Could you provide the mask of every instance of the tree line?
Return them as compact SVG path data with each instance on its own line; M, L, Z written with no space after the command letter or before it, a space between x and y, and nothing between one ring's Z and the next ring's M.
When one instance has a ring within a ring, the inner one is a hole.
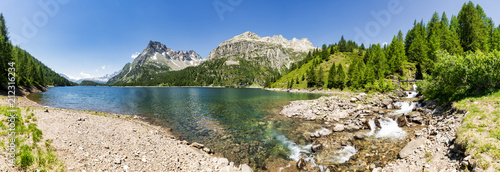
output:
M8 81L7 80L7 75L9 66L8 64L13 62L15 69L16 86L53 85L60 86L77 85L73 83L62 77L42 63L35 58L25 50L22 49L18 46L13 46L9 39L8 32L5 20L2 14L0 12L0 73L1 77L0 78L1 85L6 85Z

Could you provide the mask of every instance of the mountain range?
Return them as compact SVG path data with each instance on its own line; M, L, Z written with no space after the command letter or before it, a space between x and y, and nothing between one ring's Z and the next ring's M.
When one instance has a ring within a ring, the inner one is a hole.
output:
M243 86L258 85L262 86L266 77L279 75L279 74L288 70L292 63L303 59L309 51L315 48L307 38L286 40L282 35L277 35L270 37L261 37L254 33L250 32L245 32L219 44L219 46L212 50L208 57L204 59L193 50L187 51L175 51L156 41L150 41L148 45L138 57L131 63L127 63L119 73L107 82L111 85L167 85L184 86L188 85L197 86Z
M99 77L85 78L77 78L70 76L67 75L63 73L57 73L61 76L67 79L68 80L76 83L79 84L83 81L87 80L88 81L92 81L101 84L105 84L109 81L108 80L115 76L121 72L121 70L120 70L111 74L107 74L103 76Z

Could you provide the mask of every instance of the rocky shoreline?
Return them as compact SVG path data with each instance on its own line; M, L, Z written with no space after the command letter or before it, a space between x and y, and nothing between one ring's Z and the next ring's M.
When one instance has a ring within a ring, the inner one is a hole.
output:
M303 137L312 143L312 150L315 154L315 163L322 165L325 170L336 171L402 171L457 171L467 165L467 160L464 160L463 150L459 149L454 143L456 136L457 128L461 125L464 115L464 111L439 106L433 102L423 100L423 97L407 98L407 92L397 90L391 93L381 94L348 93L334 94L313 100L304 100L294 101L284 107L280 113L286 117L297 118L315 121L322 123L327 135L320 132L305 132ZM352 146L358 151L344 161L338 161L337 153ZM388 137L376 136L373 132L382 132L383 127L395 130L385 133ZM393 139L400 132L406 135L398 139ZM296 163L308 164L303 159ZM306 168L305 164L296 168ZM312 172L316 169L309 167ZM394 126L388 127L392 122ZM408 102L406 105L400 102Z
M169 132L168 128L152 125L138 117L99 112L83 111L44 107L24 97L17 97L18 107L31 110L38 119L36 123L43 132L43 139L49 139L53 141L52 145L56 150L57 157L64 163L67 171L194 171L253 171L247 164L236 166L225 158L216 156L212 149L205 147L201 144L178 140ZM8 164L6 154L0 152L1 166L7 166L3 170L14 171L17 169ZM1 96L0 104L6 106L8 102L6 96Z

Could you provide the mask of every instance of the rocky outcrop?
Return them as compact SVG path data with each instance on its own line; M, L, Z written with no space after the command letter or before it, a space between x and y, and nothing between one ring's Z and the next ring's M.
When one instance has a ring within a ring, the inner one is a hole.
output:
M312 44L307 38L287 40L281 35L270 37L261 37L254 33L250 32L246 32L221 43L218 47L213 50L205 60L209 60L219 58L228 58L228 63L225 65L237 64L239 58L251 61L257 61L261 65L275 69L279 69L283 67L289 68L292 62L302 59L308 51L314 48Z

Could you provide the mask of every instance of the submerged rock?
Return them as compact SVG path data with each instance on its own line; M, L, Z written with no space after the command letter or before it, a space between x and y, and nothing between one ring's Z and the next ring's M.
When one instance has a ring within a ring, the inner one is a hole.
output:
M297 161L296 167L299 169L303 169L305 166L306 165L304 160L305 159L301 158Z
M323 146L321 143L316 143L312 145L311 148L312 152L318 152L322 150Z

